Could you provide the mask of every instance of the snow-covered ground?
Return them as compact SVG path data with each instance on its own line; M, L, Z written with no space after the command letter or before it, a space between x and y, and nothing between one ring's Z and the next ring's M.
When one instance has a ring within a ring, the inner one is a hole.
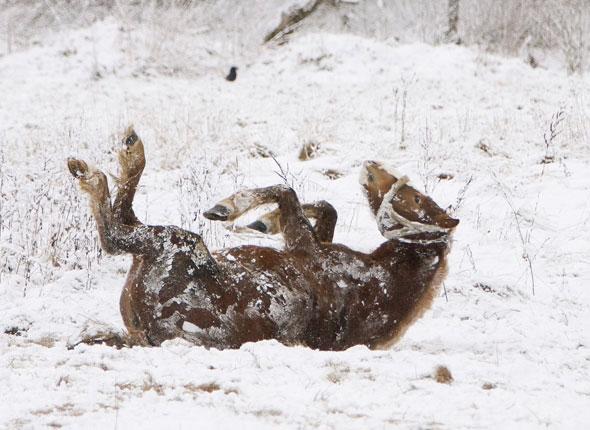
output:
M51 34L41 45L0 57L0 428L327 428L584 428L590 421L590 80L589 75L569 77L559 67L533 69L520 60L502 58L463 47L383 42L345 34L309 33L294 37L287 45L265 47L250 62L239 63L238 80L229 84L218 64L187 58L187 70L150 67L150 54L132 49L133 34L111 18L86 28ZM201 232L212 249L246 243L282 246L277 239L233 232L203 219L199 213L237 189L281 182L284 175L304 201L327 199L340 211L335 240L361 250L371 250L382 241L356 180L363 159L383 160L403 172L444 207L451 206L461 222L456 231L444 293L393 349L373 352L362 346L338 353L286 347L272 341L248 344L236 351L207 350L176 339L158 348L113 349L105 346L65 347L82 333L105 325L123 328L117 303L130 258L98 255L95 230L87 206L65 168L66 156L77 155L116 175L115 135L132 122L145 142L148 163L136 201L136 213L150 224L175 224ZM298 151L308 141L321 145L317 159L298 161ZM437 365L447 365L455 381L439 385L432 376ZM553 115L559 135L545 146ZM328 168L342 175L329 179ZM279 165L266 155L274 152Z

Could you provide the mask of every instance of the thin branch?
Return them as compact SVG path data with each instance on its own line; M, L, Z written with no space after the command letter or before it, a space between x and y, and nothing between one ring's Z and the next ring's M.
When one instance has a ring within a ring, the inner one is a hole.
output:
M503 187L496 177L495 179L500 186L500 189L506 202L510 209L514 217L516 224L518 233L522 248L522 257L527 264L528 269L530 276L532 288L532 293L534 297L535 294L535 277L533 265L533 260L530 255L528 249L527 242L530 241L530 236L526 239L521 226L520 219L521 216L518 212L514 207Z
M289 170L288 166L287 166L286 170L276 158L274 154L270 154L270 156L279 169L279 171L274 171L282 180L285 184L291 187L293 187L292 186L288 179L289 174Z

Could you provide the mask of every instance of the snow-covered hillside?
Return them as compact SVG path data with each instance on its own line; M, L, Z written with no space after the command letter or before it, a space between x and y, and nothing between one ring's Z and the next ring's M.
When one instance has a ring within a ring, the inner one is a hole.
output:
M328 428L583 428L590 420L590 80L588 75L568 77L562 68L532 68L518 59L506 59L463 47L383 42L346 34L304 33L282 46L270 45L239 67L237 81L227 82L218 61L189 57L182 68L149 67L149 54L130 48L135 35L110 17L91 26L53 34L41 45L0 57L0 419L0 428ZM338 353L286 347L272 341L248 344L236 351L206 350L175 339L158 348L113 349L105 346L65 347L82 334L105 326L122 327L117 300L131 259L98 254L96 234L87 204L66 169L65 158L75 154L116 175L115 136L132 122L146 144L147 167L136 200L136 214L150 224L174 224L200 232L212 249L247 243L282 246L278 238L236 233L202 219L201 212L239 188L279 183L284 175L303 201L326 199L340 212L335 241L367 252L382 241L357 182L362 160L377 159L396 167L459 219L444 292L425 316L389 351L371 351L362 346ZM439 364L447 366L455 379L451 384L438 384L432 375ZM307 161L297 159L302 144L319 143L318 157ZM559 135L550 139L550 123Z

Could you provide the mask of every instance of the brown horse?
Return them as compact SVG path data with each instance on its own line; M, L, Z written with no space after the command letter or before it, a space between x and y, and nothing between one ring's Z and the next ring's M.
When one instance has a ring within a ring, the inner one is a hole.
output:
M459 221L450 217L430 199L407 184L407 178L388 173L379 163L366 162L363 167L362 182L381 231L388 240L370 254L355 251L343 245L331 243L337 216L333 207L325 201L301 206L294 190L283 185L241 191L222 201L204 214L211 220L232 220L261 204L278 203L278 209L252 224L253 228L270 233L280 231L284 239L284 250L255 246L241 246L210 253L200 235L172 226L146 226L138 220L132 209L134 194L145 165L143 144L131 127L125 133L119 157L121 175L116 199L111 203L106 174L89 167L83 160L68 159L68 168L88 195L103 249L110 254L132 253L133 262L121 295L120 308L129 335L108 334L85 339L89 343L102 342L113 345L159 345L165 340L180 337L205 347L236 348L246 342L272 338L288 345L300 344L323 350L342 350L360 343L375 348L390 346L430 305L446 273L446 256L449 250L451 233ZM317 219L314 227L307 218Z

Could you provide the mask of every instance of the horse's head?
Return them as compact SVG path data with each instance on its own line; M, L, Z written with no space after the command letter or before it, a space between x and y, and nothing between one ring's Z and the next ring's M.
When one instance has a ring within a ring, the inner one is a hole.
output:
M372 161L366 161L363 165L360 181L366 192L372 212L377 218L379 229L384 236L389 239L424 233L439 233L450 232L460 221L452 218L429 197L421 193L408 184L408 178L397 173L387 171L382 164Z

